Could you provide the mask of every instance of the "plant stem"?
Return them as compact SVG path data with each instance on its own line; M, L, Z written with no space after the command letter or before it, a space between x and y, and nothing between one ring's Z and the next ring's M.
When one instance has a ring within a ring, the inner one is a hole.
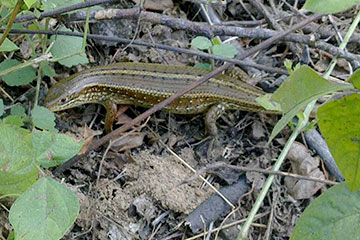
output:
M289 150L292 144L295 140L301 131L306 125L311 112L313 107L317 100L312 101L306 108L303 114L303 117L300 118L295 130L291 135L274 165L272 169L274 171L278 171L286 157ZM256 214L262 203L267 193L270 188L275 176L275 175L271 174L267 179L262 189L257 198L255 203L248 216L247 220L243 226L236 240L243 240L247 239L248 231Z
M38 101L40 89L41 82L43 75L43 71L45 64L45 62L41 62L39 65L37 76L37 80L35 96L34 103L34 108L38 105ZM47 35L43 35L41 40L42 48L42 54L46 55L44 54L46 54L47 47L46 49L48 37ZM46 19L45 26L45 30L49 29L48 28L49 23L49 19Z
M357 15L352 23L349 28L344 38L339 47L340 50L344 50L351 37L359 23L360 19L360 10L357 14ZM335 56L332 60L326 72L323 76L326 80L329 77L337 62L337 56Z
M3 76L13 72L31 65L39 63L43 61L48 61L51 57L52 56L49 52L48 54L43 55L39 57L28 61L13 67L7 69L0 72L0 76Z

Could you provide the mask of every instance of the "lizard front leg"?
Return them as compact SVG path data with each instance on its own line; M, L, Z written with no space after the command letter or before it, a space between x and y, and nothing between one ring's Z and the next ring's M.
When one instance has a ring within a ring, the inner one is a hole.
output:
M208 134L212 137L216 137L218 134L218 130L216 124L217 119L225 112L225 107L222 103L211 106L210 108L206 114L205 117L205 126Z
M105 132L108 133L112 131L112 126L117 114L117 105L112 102L108 101L105 102L101 104L106 108L105 125Z

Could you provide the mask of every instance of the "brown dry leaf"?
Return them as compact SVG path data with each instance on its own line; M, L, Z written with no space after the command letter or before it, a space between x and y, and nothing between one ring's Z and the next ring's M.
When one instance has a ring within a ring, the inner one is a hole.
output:
M120 114L122 115L118 115L116 119L117 119L116 121L116 125L118 125L126 123L131 121L133 119L131 118L125 114Z
M264 185L266 178L264 174L262 173L251 171L247 171L246 174L247 181L250 183L252 183L252 190L255 197L257 197ZM258 160L256 160L251 162L245 167L256 168L260 168L260 164Z
M102 131L97 130L93 130L91 129L85 124L85 125L83 129L83 136L82 134L83 139L85 139L100 135L102 134Z
M90 136L92 137L87 138L84 143L81 149L78 154L79 155L80 155L84 154L87 150L92 141L94 136Z
M116 117L117 117L123 114L130 106L131 105L120 105L118 108Z
M86 152L88 148L94 137L95 136L102 134L102 132L101 131L97 131L90 129L86 124L85 127L83 129L83 133L82 137L85 141L78 155L80 155Z
M140 132L136 132L123 137L115 142L114 143L111 148L112 150L117 151L123 151L139 147L140 146L143 144L143 140L145 135L145 133Z
M293 173L301 175L313 177L321 179L325 179L324 175L319 168L320 163L320 159L317 157L312 157L310 153L304 145L298 142L294 142L289 152L287 157L291 163ZM312 197L318 190L324 186L324 183L316 182L312 181L300 180L288 177L285 177L285 184L290 194L296 199L304 199Z
M112 159L114 160L108 161L107 166L110 169L123 169L125 164L129 164L131 163L135 164L136 163L129 151L127 151L123 153L114 152L110 151L107 156L107 158Z

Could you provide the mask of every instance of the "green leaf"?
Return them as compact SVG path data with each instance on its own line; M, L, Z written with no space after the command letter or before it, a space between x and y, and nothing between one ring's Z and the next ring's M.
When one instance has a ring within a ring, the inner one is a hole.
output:
M9 74L2 76L3 80L10 86L15 86L24 85L29 83L36 79L36 73L35 69L31 66L30 66L23 68ZM2 71L15 66L19 65L20 63L19 61L12 59L8 59L10 60L5 60L1 63L0 64L0 71Z
M360 230L358 222L360 213L360 192L358 191L354 193L350 192L345 182L332 187L313 201L305 210L297 222L295 229L290 239L291 240L327 240L350 239L359 239L360 234Z
M269 142L286 126L286 124L308 104L312 101L326 94L342 90L352 89L353 87L348 84L338 84L328 81L320 76L313 70L307 66L302 66L293 72L273 95L271 100L277 102L281 104L281 108L285 114L278 122L275 126L271 135Z
M290 111L290 110L299 106L304 107L310 102L326 94L331 93L336 91L352 89L353 87L348 84L339 84L328 81L322 77L317 74L314 70L307 66L301 66L300 68L293 72L273 95L271 100L281 103L282 109L286 112Z
M301 64L300 66L300 63L297 63L293 68L293 62L291 60L287 59L285 59L284 64L284 65L289 73L291 73L300 68Z
M205 50L209 49L212 45L211 41L207 38L202 36L198 36L192 40L191 43L192 46L200 50Z
M0 3L0 5L4 5L6 7L11 9L14 8L17 2L17 0L1 0Z
M272 111L278 111L282 112L281 105L279 103L271 101L271 98L272 94L265 94L264 96L260 97L258 97L255 99L257 103L258 103L266 109Z
M5 111L4 106L3 99L0 98L0 116L2 116L3 115Z
M41 13L38 9L34 9L33 13L36 18L40 18L41 14Z
M66 7L79 3L83 3L83 0L47 0L45 1L43 0L42 3L44 7L44 11L50 11L61 8Z
M40 1L38 0L24 0L25 3L29 10L36 2Z
M211 69L211 65L207 63L197 63L193 66L196 68L203 69L210 71Z
M7 38L6 38L2 45L0 47L0 52L9 52L19 50L19 47ZM0 38L1 38L3 34L0 34Z
M360 89L360 69L357 69L350 77L348 80L348 82L352 83L353 84L355 88Z
M44 131L34 131L32 135L32 142L34 149L34 155L41 167L45 167L46 168L56 166L62 164L70 159L76 155L80 150L82 146L82 143L77 143L70 137L66 136L62 134L56 134Z
M11 28L11 29L24 30L26 29L23 25L22 23L14 23ZM20 12L22 13L25 11Z
M215 45L221 45L222 44L221 40L217 37L212 38L211 40L214 46Z
M10 109L10 113L11 115L15 115L24 116L25 114L25 108L23 106L17 105L15 106Z
M15 232L13 231L12 230L8 236L7 240L15 240Z
M54 58L58 58L77 53L82 50L82 44L83 38L76 37L70 36L52 36L50 41L56 41L51 49L51 52L54 57ZM80 55L76 55L59 61L59 63L67 67L76 66L74 65L83 64L87 64L88 60L86 55L87 54L83 53ZM59 29L61 30L59 31L71 31L68 29L63 27Z
M10 209L9 218L10 222L14 228L17 240L56 240L62 238L72 225L76 219L79 212L79 203L74 193L73 193L63 185L50 178L41 178L29 189L16 200Z
M32 121L34 125L38 128L51 131L52 132L57 132L57 130L55 127L55 117L54 113L50 111L46 108L41 106L38 106L31 110Z
M343 174L348 184L351 191L354 191L360 188L360 111L360 97L357 93L342 99L330 102L320 107L318 111L319 126L322 134L324 136L330 150L339 168Z
M55 70L51 67L49 66L49 62L44 62L44 66L43 71L44 75L50 77L54 77L56 74Z
M38 176L38 169L36 168L34 164L24 165L23 168L15 172L10 172L0 171L0 195L13 194L17 194L17 195L21 194L31 186L36 180Z
M291 60L287 59L286 60L285 58L284 65L289 73L291 73L293 71L292 66L293 62Z
M36 167L33 163L33 158L31 146L28 142L24 141L24 138L31 133L24 129L11 125L6 124L0 121L0 134L1 138L0 145L0 194L20 194L23 192L35 182L37 177L38 171Z
M234 58L236 56L237 52L236 48L231 44L224 43L226 44L217 45L213 45L211 49L213 54L216 55L230 58Z
M10 115L3 119L3 121L5 124L13 125L18 127L22 127L24 124L23 117L19 115Z
M348 0L344 1L336 0L307 0L303 7L304 8L319 14L330 14L344 11L355 5L360 3L360 0Z

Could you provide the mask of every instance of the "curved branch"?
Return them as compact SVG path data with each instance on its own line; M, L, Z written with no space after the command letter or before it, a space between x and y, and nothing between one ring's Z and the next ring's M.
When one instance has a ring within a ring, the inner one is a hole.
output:
M278 35L282 32L267 29L257 28L246 28L230 26L210 25L206 23L194 22L184 19L175 18L161 14L144 11L140 11L137 7L129 9L112 9L93 11L90 14L90 19L95 20L124 19L138 19L141 14L141 20L151 22L155 24L162 24L177 30L184 30L193 34L203 35L208 37L219 36L235 36L245 38L264 40ZM292 33L282 39L283 42L292 42L306 44L312 47L329 52L330 54L339 56L339 57L344 58L350 61L355 61L360 62L360 55L350 53L340 50L334 46L325 42L318 40L315 34L304 35ZM74 16L70 16L68 20L82 21L84 17L81 13Z
M101 35L92 34L88 34L87 38L91 39L108 41L121 43L141 46L150 47L182 53L207 58L229 62L243 66L247 66L257 68L265 71L287 75L290 74L286 71L279 68L275 68L259 64L254 63L250 63L243 60L233 59L219 56L210 54L204 52L185 49L169 46L167 45L150 43L137 40L132 41L132 40L122 38L105 36ZM62 35L79 37L83 37L83 33L68 32L62 31L56 31L58 32L47 30L22 30L14 29L9 32L15 34L39 34L58 35ZM4 30L0 29L0 33Z

